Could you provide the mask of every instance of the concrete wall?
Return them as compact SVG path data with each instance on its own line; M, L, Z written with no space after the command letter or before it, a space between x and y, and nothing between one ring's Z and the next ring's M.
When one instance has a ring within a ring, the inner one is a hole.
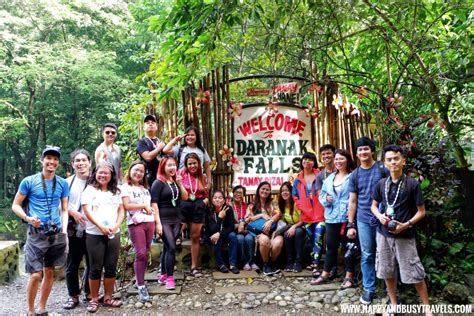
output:
M19 275L19 243L16 241L0 241L0 284L11 282L15 277Z

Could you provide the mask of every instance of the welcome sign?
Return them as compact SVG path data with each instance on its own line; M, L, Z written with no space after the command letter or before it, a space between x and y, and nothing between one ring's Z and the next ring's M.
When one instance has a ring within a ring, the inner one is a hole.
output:
M272 190L278 190L282 183L288 180L288 174L293 164L299 165L301 156L311 148L311 120L303 109L298 107L277 105L274 111L268 110L266 105L243 107L242 115L234 118L233 126L234 138L234 153L239 161L239 168L234 171L234 185L240 184L246 187L248 193L255 193L258 184L263 181L268 181L272 186Z

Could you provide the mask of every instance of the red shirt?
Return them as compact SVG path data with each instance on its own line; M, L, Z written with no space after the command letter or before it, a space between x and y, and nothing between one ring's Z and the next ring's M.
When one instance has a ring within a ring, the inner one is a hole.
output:
M206 188L201 184L205 184L205 180L204 175L201 180L201 181L196 177L195 177L189 173L186 169L182 169L179 174L183 177L182 182L183 186L189 194L194 194L196 198L201 199L207 198L208 196Z

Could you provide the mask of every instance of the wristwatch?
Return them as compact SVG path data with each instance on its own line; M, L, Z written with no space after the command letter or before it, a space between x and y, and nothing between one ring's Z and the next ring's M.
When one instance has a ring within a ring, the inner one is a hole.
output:
M411 220L408 221L409 226L407 227L412 228L413 226L413 222L412 224Z

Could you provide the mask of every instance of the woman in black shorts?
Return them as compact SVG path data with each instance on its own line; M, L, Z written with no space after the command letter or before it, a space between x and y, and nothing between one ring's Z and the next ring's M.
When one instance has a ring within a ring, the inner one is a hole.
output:
M183 223L190 223L191 255L191 275L195 277L201 277L202 275L197 268L199 257L201 230L205 221L205 213L209 203L207 190L201 164L199 157L196 153L190 153L185 156L184 163L184 168L179 173L182 177L182 183L188 194L189 198L181 203L182 219Z

